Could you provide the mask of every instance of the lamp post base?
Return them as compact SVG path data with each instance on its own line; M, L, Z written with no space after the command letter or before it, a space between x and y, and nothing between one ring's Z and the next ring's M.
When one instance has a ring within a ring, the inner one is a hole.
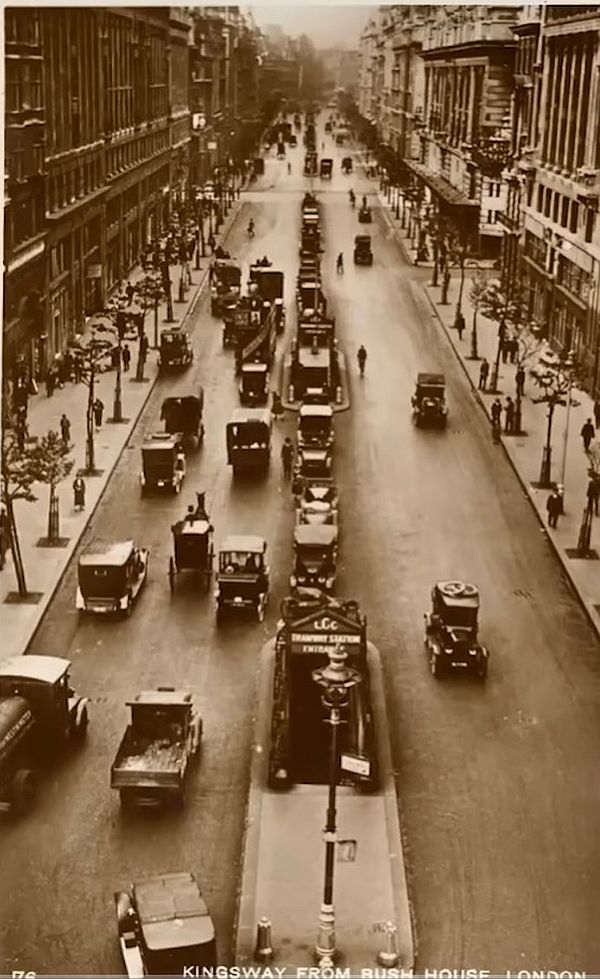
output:
M318 962L327 957L333 960L337 954L335 932L335 913L333 905L323 903L320 909L317 942L315 948L315 957Z
M540 487L550 488L552 484L551 481L551 448L547 446L544 446L541 466L539 480Z

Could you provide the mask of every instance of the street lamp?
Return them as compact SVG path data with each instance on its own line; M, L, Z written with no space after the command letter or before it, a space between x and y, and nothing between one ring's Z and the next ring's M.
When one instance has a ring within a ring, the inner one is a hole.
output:
M471 342L471 347L469 359L474 360L479 360L478 349L477 316L480 296L479 295L480 291L483 286L484 280L481 274L481 266L476 262L472 260L464 263L466 267L474 267L476 271L472 278L473 317L472 319Z
M573 369L575 365L575 350L570 350L564 362L569 371L569 376L565 420L565 426L563 438L560 485L562 488L561 498L562 506L562 512L564 512L564 492L566 473L567 456L569 433L571 409L573 404L577 405L579 402L574 402L572 397L573 379Z
M315 947L315 955L320 964L324 958L333 960L336 954L335 915L333 900L333 887L336 835L336 796L339 762L338 727L343 723L341 715L343 709L347 706L349 691L362 681L361 673L346 666L347 653L341 645L328 652L329 662L326 666L312 671L313 680L323 689L322 704L330 712L326 723L330 724L331 732L328 803L324 839L326 847L323 898L319 917L317 941Z

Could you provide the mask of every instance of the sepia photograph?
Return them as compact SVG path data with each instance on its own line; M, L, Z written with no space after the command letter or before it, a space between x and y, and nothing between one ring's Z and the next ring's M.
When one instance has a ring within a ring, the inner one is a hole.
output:
M274 3L191 7L3 4L4 181L0 513L0 978L161 976L209 979L593 979L600 966L600 5Z

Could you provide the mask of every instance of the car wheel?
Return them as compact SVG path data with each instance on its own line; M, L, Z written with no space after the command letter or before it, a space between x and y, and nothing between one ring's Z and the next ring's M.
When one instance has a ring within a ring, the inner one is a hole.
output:
M486 679L488 670L488 662L487 658L483 658L479 666L478 672L478 676L482 681Z
M173 557L169 557L169 562L168 574L169 582L169 586L172 593L174 589L175 568L174 565Z
M175 495L179 495L181 488L181 482L178 480L176 480L173 485L173 491Z
M257 619L259 622L263 622L265 617L265 602L261 598L257 606Z
M34 805L37 794L37 780L34 771L22 769L17 772L13 781L11 802L13 810L18 814L24 814L30 811Z
M131 615L132 605L132 596L128 593L126 604L123 610L123 618L127 618Z
M438 679L441 677L442 673L441 667L438 656L432 656L430 662L430 669L432 676Z

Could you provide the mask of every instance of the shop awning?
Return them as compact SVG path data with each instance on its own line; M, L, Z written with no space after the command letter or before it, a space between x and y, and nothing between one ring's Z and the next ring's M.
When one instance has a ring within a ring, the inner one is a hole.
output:
M418 178L426 184L435 195L443 201L447 206L458 207L479 208L478 202L470 199L461 191L453 186L443 177L429 170L425 165L415 161L409 160L405 160L406 167Z

